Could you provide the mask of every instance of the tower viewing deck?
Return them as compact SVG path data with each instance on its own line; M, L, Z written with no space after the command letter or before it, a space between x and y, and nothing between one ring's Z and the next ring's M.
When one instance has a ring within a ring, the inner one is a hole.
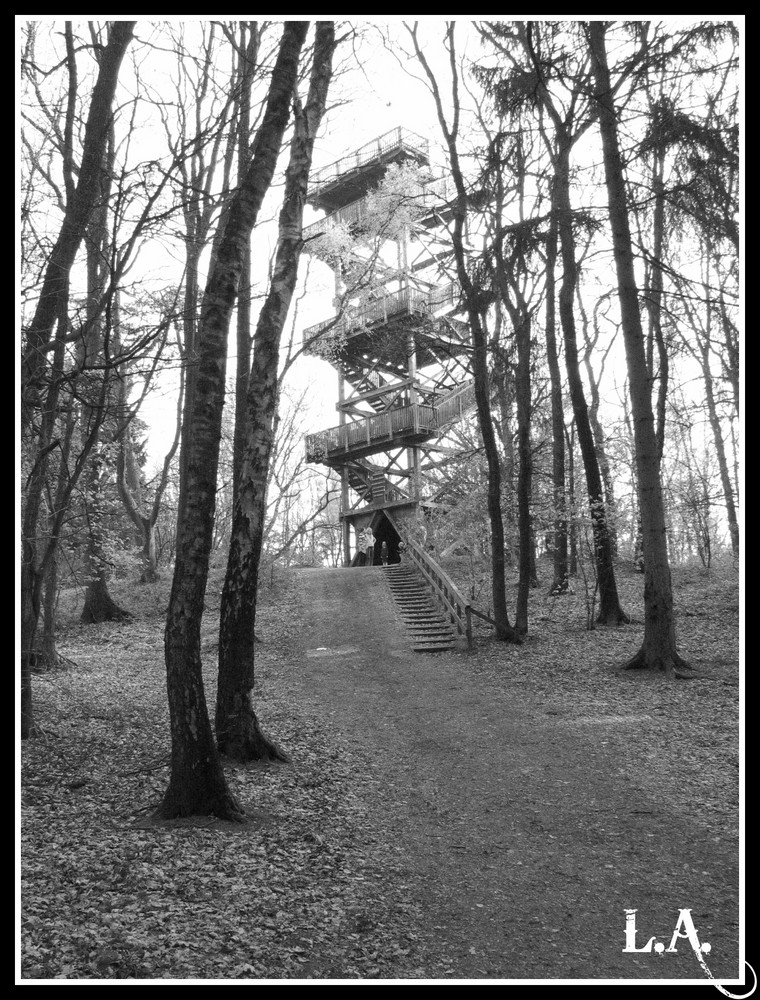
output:
M373 300L356 309L349 309L343 314L306 328L303 334L306 354L319 354L320 334L327 333L334 337L348 338L359 334L370 327L384 325L395 318L405 316L432 316L441 311L452 311L458 302L461 294L458 283L452 282L426 292L409 286L396 291L386 291Z
M450 204L456 196L456 191L452 181L445 177L426 184L420 184L406 193L406 197L421 212L415 224L426 227L436 224L437 218L448 217L450 210ZM305 242L313 241L336 226L344 223L353 229L360 229L368 210L369 198L365 195L339 208L322 218L303 228L302 236ZM319 246L309 247L309 252L319 254Z
M381 180L389 165L412 160L421 165L429 165L429 141L406 128L397 127L328 165L312 173L307 196L308 203L329 213L333 212L362 197Z
M308 462L320 462L338 467L349 457L356 458L375 453L382 447L393 446L397 447L423 442L464 416L475 403L474 382L468 382L430 403L415 403L392 406L380 412L355 415L352 421L306 436L306 457ZM389 395L400 387L391 385L376 391L376 395ZM405 387L409 383L399 383Z

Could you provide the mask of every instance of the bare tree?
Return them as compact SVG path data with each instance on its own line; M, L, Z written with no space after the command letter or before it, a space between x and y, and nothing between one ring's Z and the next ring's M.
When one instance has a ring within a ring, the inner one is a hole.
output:
M165 632L165 653L172 740L171 780L156 814L164 818L211 813L224 818L239 819L243 811L226 784L208 715L203 682L200 644L201 624L213 533L219 452L224 401L227 340L247 244L275 170L289 116L301 51L308 29L308 22L286 21L283 29L261 124L257 132L248 169L228 204L226 220L202 301L197 343L198 363L194 394L186 400L183 448L188 451L179 502L176 561Z
M640 651L625 665L629 668L648 668L672 673L688 669L688 664L678 655L676 646L671 578L667 550L665 517L659 466L659 454L650 391L650 382L634 267L634 260L628 212L625 179L617 131L617 113L607 59L606 36L607 24L596 20L586 25L596 87L595 97L599 110L599 123L602 139L610 221L632 407L639 499L642 522L645 584L645 633ZM641 45L646 46L646 25L642 31Z
M136 21L120 21L110 25L108 40L101 57L89 107L80 163L75 173L73 166L73 146L71 137L77 81L71 31L67 29L67 56L69 72L69 97L65 130L64 169L67 181L64 217L56 240L46 261L42 285L35 313L25 333L21 381L22 429L29 437L33 450L30 475L27 480L22 527L21 608L21 735L25 739L34 732L32 701L31 664L40 611L41 590L47 566L54 555L57 530L41 550L37 542L49 457L60 443L54 436L64 359L64 346L69 330L68 318L69 276L98 199L98 188L111 122L111 110L122 60L132 39ZM86 456L96 441L92 435L84 444L82 455ZM76 481L71 478L63 499L68 499ZM80 475L85 462L77 464L76 475Z
M558 299L559 313L564 338L565 360L569 390L586 477L589 507L593 529L595 562L599 592L599 609L597 620L599 624L614 625L630 621L620 605L614 568L613 549L598 459L581 376L575 317L575 299L579 276L575 229L578 216L573 210L571 198L571 154L573 147L589 127L594 117L578 107L579 94L583 93L583 87L573 87L568 107L564 111L549 91L542 66L551 53L537 52L538 26L534 21L518 28L522 44L528 55L536 87L535 94L546 112L553 129L552 137L544 130L553 165L553 211L557 217L561 259L563 270Z
M267 488L274 437L274 420L277 407L279 344L295 287L302 242L303 212L315 138L325 108L336 42L333 22L317 22L310 85L305 107L296 106L295 123L279 225L279 238L271 282L257 325L244 414L237 415L244 423L242 463L233 518L233 527L221 607L216 722L217 741L220 751L236 760L285 759L283 752L262 734L253 706L254 662L254 633L259 569L263 538Z

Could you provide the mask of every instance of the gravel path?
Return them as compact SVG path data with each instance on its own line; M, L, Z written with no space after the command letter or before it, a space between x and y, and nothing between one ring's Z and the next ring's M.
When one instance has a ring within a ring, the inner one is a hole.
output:
M700 941L711 944L705 959L715 979L736 977L739 966L738 871L736 841L701 822L698 801L688 808L649 793L657 774L633 768L641 735L635 713L615 719L567 720L525 697L513 697L470 668L467 651L415 655L381 568L340 570L301 570L296 576L300 607L292 610L301 627L292 668L285 679L295 703L331 722L356 760L356 782L367 808L367 842L380 843L399 862L387 869L378 855L376 875L383 892L411 895L423 917L415 931L424 966L431 978L484 979L673 979L704 984L707 978L687 938L679 939L676 953L624 953L626 909L637 909L638 948L654 936L668 948L681 910L689 907ZM672 759L660 762L664 769L678 768L678 746L673 747Z

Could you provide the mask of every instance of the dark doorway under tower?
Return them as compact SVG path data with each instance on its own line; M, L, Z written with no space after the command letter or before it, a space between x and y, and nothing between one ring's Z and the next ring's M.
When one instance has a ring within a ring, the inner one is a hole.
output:
M389 556L388 564L400 563L400 554L399 545L401 538L384 513L381 513L373 525L373 532L375 537L374 556L373 565L381 565L381 549L383 540L387 543Z

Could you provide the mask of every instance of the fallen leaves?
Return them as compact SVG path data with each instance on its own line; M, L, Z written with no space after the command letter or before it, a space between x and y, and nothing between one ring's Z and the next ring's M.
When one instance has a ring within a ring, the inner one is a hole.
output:
M36 709L44 735L24 745L22 764L22 976L33 980L408 979L461 976L463 955L456 952L450 930L427 928L419 878L388 828L376 827L370 803L387 795L408 824L418 816L439 824L450 842L440 848L441 864L451 865L471 844L443 784L430 775L412 788L403 766L388 775L335 725L329 712L318 713L286 689L293 671L294 600L281 588L277 604L263 602L257 622L256 695L264 725L293 756L293 766L227 766L228 781L248 812L246 825L223 824L211 817L157 826L149 819L168 781L169 752L161 619L145 615L125 625L69 626L61 636L61 650L78 663L69 673L35 677ZM462 658L462 699L470 697L466 677L480 675L546 726L583 734L606 752L616 750L618 780L646 784L648 797L688 814L698 802L701 824L722 837L735 808L738 777L736 636L729 588L709 582L707 598L696 581L680 596L679 605L695 613L678 621L683 654L698 659L706 675L686 685L611 670L637 643L641 626L586 632L567 599L532 597L540 624L519 651L481 638L477 654ZM552 826L552 811L565 793L558 782L553 797L509 800L510 775L491 773L488 787L478 788L479 819L500 868L529 880L540 862L575 889L579 881L570 857L554 857L560 832ZM589 847L605 847L610 873L626 864L594 811L603 808L589 797L583 834ZM639 576L621 581L624 606L640 616ZM478 919L490 919L493 903L480 894L469 908ZM215 663L206 657L208 700L213 705ZM477 733L469 732L461 750L481 755ZM420 737L414 753L436 755L434 741ZM576 762L593 783L595 760L587 755ZM640 810L624 822L651 823L652 813ZM437 941L437 963L430 967L430 936ZM476 941L470 948L479 965L486 968ZM531 782L530 767L515 778ZM207 630L211 638L217 625L210 615ZM545 751L536 737L535 760Z

